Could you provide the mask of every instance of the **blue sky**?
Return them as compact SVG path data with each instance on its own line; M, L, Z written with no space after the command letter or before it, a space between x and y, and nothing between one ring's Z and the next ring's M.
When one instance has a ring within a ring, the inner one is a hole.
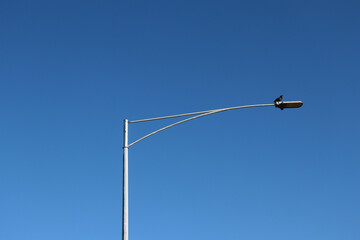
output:
M130 239L198 239L355 240L360 239L360 178L359 129L360 115L358 110L360 51L360 1L135 1L15 1L0 1L0 240L121 239L122 138L122 121L219 108L250 104L270 103L282 93L286 100L301 100L305 103L301 109L279 110L271 107L239 110L219 114L200 119L169 129L131 147L129 151L130 223ZM130 125L130 142L173 121L164 121Z

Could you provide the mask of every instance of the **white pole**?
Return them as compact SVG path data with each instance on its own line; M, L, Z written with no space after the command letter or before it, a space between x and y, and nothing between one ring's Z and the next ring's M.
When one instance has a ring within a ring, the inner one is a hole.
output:
M128 121L126 118L124 121L124 137L123 158L123 212L122 221L123 225L122 232L122 240L128 240Z

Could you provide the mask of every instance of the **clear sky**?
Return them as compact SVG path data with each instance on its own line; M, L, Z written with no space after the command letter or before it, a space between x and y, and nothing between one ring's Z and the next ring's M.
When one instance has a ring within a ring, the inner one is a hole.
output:
M129 151L130 223L130 240L185 240L238 240L356 240L360 239L360 156L359 152L360 118L358 102L360 90L360 1L331 1L257 0L247 1L211 0L151 1L3 0L0 4L0 240L121 240L122 174L122 122L126 117L130 120L249 104L270 103L282 93L285 100L303 100L304 106L300 109L279 110L272 107L237 110L206 117L169 129L131 147ZM165 121L130 125L130 142L173 121Z

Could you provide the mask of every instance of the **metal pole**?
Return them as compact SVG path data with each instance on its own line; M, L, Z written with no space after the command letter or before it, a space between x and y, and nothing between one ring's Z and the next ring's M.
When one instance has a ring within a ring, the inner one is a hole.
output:
M124 136L123 157L123 208L122 225L123 223L122 230L122 240L128 240L128 121L126 118L124 121Z

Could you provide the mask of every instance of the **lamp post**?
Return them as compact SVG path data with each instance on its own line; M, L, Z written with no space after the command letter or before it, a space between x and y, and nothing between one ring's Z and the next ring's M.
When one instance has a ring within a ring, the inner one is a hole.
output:
M287 101L285 102L277 102L273 104L264 104L248 105L217 109L204 111L181 114L152 118L136 120L130 121L126 119L124 121L124 134L123 157L123 196L122 219L122 240L128 240L128 202L128 149L133 145L157 133L169 128L185 122L199 118L205 116L230 110L255 107L261 107L274 106L282 110L286 108L299 108L304 104L300 101ZM185 116L193 116L174 123L159 129L144 136L129 144L128 141L128 125L131 123L137 123L164 119L180 117L184 117Z

